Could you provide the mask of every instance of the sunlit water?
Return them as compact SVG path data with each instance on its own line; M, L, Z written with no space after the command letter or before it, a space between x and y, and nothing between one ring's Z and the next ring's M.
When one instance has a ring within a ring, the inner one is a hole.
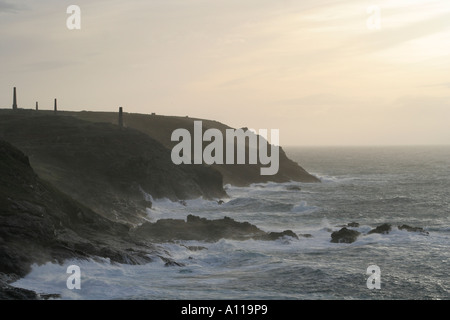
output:
M224 240L214 243L193 241L165 244L160 244L175 261L183 263L185 267L167 267L158 259L149 264L137 266L110 264L108 260L98 261L67 261L64 265L50 264L34 267L32 273L13 285L45 293L59 293L63 299L450 299L450 147L421 147L381 148L303 148L287 149L287 154L309 171L322 179L321 184L283 183L255 184L248 188L226 187L230 197L223 206L214 201L196 200L187 201L187 206L165 200L155 201L153 209L148 211L150 219L154 221L161 218L185 218L189 213L215 220L227 216L239 221L248 221L267 231L279 231L290 229L299 234L309 234L313 237L287 238L276 241L242 241ZM392 233L386 235L374 234L361 236L352 244L331 243L330 233L353 220L361 225L356 230L364 233L385 222L393 225ZM68 290L66 269L71 263L81 267L81 290ZM381 268L381 289L368 290L366 270L372 264ZM395 227L402 224L423 227L430 235L399 230ZM182 245L204 246L205 250L191 251ZM301 191L293 190L292 186L301 187Z

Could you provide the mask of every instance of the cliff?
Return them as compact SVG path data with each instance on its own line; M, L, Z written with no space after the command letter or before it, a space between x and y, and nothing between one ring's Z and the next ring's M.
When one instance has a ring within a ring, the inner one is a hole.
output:
M208 198L221 198L227 196L223 188L222 176L217 170L204 166L182 165L178 166L173 164L170 157L170 151L157 141L145 134L136 130L107 123L93 123L68 116L23 110L18 110L14 112L2 110L0 120L0 137L11 143L29 156L31 165L39 176L79 202L112 221L135 224L142 222L146 215L146 209L151 207L150 195L154 198L167 198L174 200L203 197Z
M38 177L30 166L28 157L5 141L0 140L0 275L5 274L10 278L25 276L30 270L30 266L34 263L42 264L50 261L59 263L69 258L79 258L83 259L93 256L109 258L113 261L124 263L142 263L152 261L145 255L154 249L150 246L144 246L132 240L128 235L128 230L126 226L111 222L69 197ZM136 251L136 247L142 248L142 252ZM134 246L134 251L128 250L130 246Z

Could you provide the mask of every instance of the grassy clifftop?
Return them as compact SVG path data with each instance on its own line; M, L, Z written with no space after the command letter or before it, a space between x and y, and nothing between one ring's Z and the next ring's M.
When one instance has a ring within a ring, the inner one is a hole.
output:
M219 165L215 164L211 166L222 174L224 184L229 183L238 186L247 186L252 183L275 182L287 182L291 181L306 182L319 182L319 179L309 173L297 163L288 158L282 148L280 148L280 165L278 173L272 176L262 176L260 173L260 165ZM217 121L184 117L139 114L131 113L124 113L123 117L125 126L138 130L148 135L158 141L167 148L172 149L177 142L171 142L171 133L176 129L181 128L187 129L193 137L193 131L194 121L201 120L203 124L203 130L214 128L218 129L224 134L226 129L233 129L230 127ZM118 124L118 113L110 112L88 112L66 112L65 114L70 115L85 120L93 122L102 122Z

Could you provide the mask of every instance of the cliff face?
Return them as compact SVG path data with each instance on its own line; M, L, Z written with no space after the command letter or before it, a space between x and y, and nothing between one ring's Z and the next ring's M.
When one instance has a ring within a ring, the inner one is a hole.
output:
M221 174L216 170L203 166L193 166L187 165L177 166L172 163L169 150L160 143L141 132L128 128L121 129L116 125L105 123L93 123L66 116L50 115L44 112L35 113L31 111L11 112L2 111L0 122L0 137L13 144L28 155L33 168L39 176L79 202L113 221L128 223L140 223L146 215L146 207L152 207L146 193L156 198L165 197L174 200L200 197L213 198L226 197Z
M277 174L269 176L265 176L260 174L261 165L219 165L215 164L211 166L222 174L224 184L232 184L238 186L247 186L253 183L274 182L287 182L291 181L306 182L320 182L320 180L309 173L297 163L288 158L280 146L279 163L279 170ZM171 149L178 143L171 141L172 132L177 129L182 128L188 130L193 135L194 120L202 120L203 131L213 128L220 130L225 138L225 130L233 128L216 121L197 119L185 117L179 117L123 113L123 117L124 125L135 129L145 133L159 142L169 149ZM88 121L97 122L118 123L118 113L102 112L76 112L78 113L67 112L66 114ZM248 145L245 152L248 156Z
M116 262L127 262L141 263L151 261L144 253L132 255L127 249L130 244L128 237L128 228L123 225L114 223L102 217L69 197L38 177L31 167L27 156L8 143L0 140L0 275L6 274L11 278L23 276L29 272L31 264L36 263L41 264L49 261L61 262L68 258L85 258L91 256L107 257ZM147 251L154 250L146 246Z

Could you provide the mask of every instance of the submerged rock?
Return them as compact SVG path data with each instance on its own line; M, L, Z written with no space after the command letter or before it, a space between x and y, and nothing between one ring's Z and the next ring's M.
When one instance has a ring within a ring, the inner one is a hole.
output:
M185 264L177 262L172 259L166 257L160 256L158 257L165 263L165 267L181 267L185 266Z
M355 222L351 222L347 224L348 227L352 227L356 228L360 226L359 223Z
M404 230L410 232L417 232L421 233L425 235L429 235L429 233L422 228L420 227L414 227L407 225L403 224L405 225L398 226L399 231L400 230Z
M310 234L298 234L299 237L310 238L314 237Z
M336 243L353 243L358 237L361 233L355 230L350 230L345 227L337 231L333 232L331 235L331 242Z
M191 251L196 251L207 250L207 248L203 246L192 246L180 245L186 248Z
M348 223L344 225L338 225L337 227L343 228L346 227L356 228L360 226L360 224L356 222L351 222L349 223Z
M259 240L276 240L282 238L286 236L291 237L297 239L299 239L297 235L291 230L286 230L282 232L271 232L265 235L264 235L260 238L257 239Z

